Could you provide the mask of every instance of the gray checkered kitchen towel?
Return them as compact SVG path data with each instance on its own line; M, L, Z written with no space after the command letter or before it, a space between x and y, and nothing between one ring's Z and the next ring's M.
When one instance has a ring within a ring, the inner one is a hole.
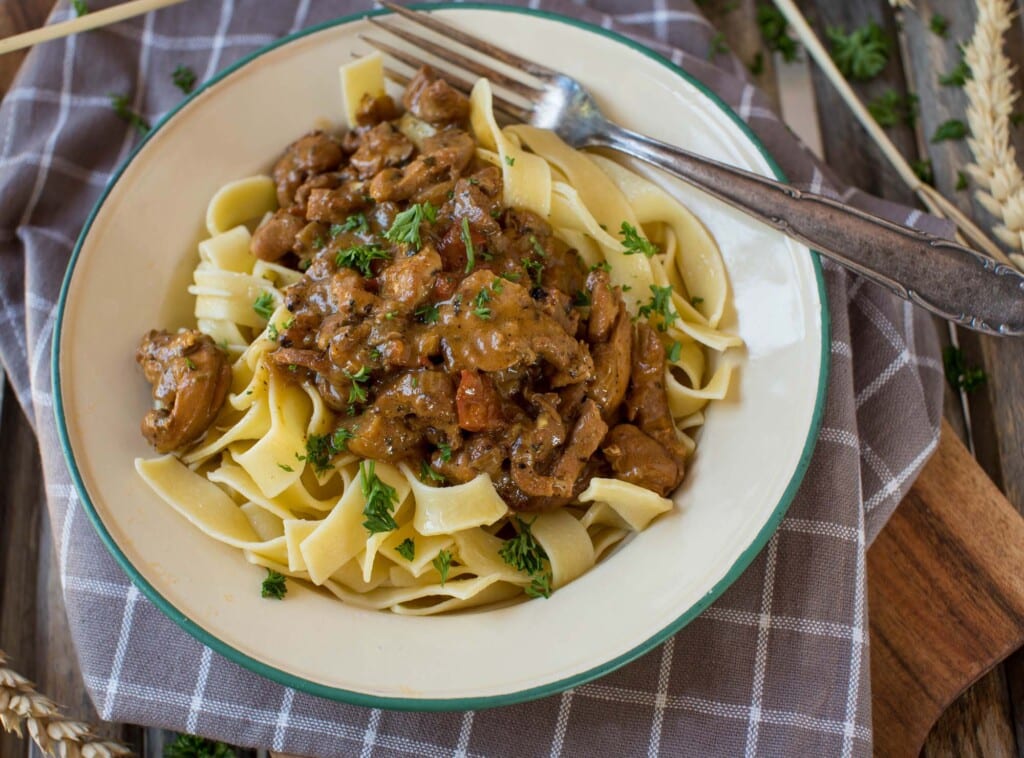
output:
M53 417L49 361L57 293L75 238L106 182L138 138L112 111L107 93L128 92L134 108L153 121L180 101L169 72L184 63L205 79L238 58L303 27L370 7L361 0L226 0L222 3L194 1L111 27L33 49L0 113L0 359L39 437L66 601L85 680L102 718L153 725L305 755L593 756L598 755L870 755L871 727L864 549L901 499L938 440L942 375L932 323L902 302L826 262L825 273L832 318L832 372L823 429L806 479L778 532L734 586L679 634L637 661L597 681L537 702L477 712L440 714L391 712L330 702L276 684L228 662L189 636L141 596L106 551L85 517L61 455ZM706 61L714 32L689 0L558 2L533 0L530 4L634 35L708 84L748 122L798 186L834 192L836 185L771 112L762 96L746 81L741 63L724 53ZM845 196L901 222L948 232L933 219L849 191ZM50 22L73 13L61 2ZM113 1L89 0L94 10Z

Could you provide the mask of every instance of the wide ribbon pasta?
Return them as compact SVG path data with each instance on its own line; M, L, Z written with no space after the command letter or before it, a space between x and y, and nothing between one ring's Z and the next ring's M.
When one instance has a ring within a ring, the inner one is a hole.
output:
M674 505L671 500L629 482L594 476L571 507L529 515L511 513L486 472L455 486L435 486L406 465L364 461L344 452L327 462L309 460L312 440L325 440L337 423L313 384L288 381L268 365L267 355L291 316L284 306L283 289L301 279L301 272L251 256L251 229L276 209L275 183L268 176L254 176L229 183L214 195L205 217L210 238L202 241L191 287L198 327L233 355L230 396L206 437L179 455L135 461L140 476L164 500L208 536L242 552L246 561L314 586L356 607L413 615L438 613L502 602L566 585ZM608 158L573 150L553 133L522 124L500 128L493 113L490 84L483 79L472 88L470 120L479 159L501 168L504 206L531 209L551 224L555 235L578 252L587 265L604 267L634 314L660 289L671 288L670 307L661 332L668 356L665 387L675 435L692 452L694 431L703 423L706 404L728 396L736 363L725 358L709 361L707 350L722 353L742 343L720 327L728 315L728 283L717 245L698 219L663 189ZM364 97L377 98L385 92L381 58L375 54L341 68L342 97L351 123ZM510 539L534 540L546 572L544 583L509 557ZM434 133L434 128L406 113L397 128L417 145ZM625 229L635 229L658 247L650 257L623 246ZM388 508L380 513L379 492L387 492ZM373 519L383 520L384 527L367 528Z

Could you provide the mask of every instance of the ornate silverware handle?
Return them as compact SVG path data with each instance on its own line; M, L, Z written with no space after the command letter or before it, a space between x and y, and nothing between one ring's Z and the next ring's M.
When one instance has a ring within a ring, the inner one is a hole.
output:
M608 127L590 135L586 144L612 148L653 164L774 227L901 296L946 319L975 330L998 335L1024 335L1024 274L1011 267L1000 264L964 246L884 220L822 195L808 193L753 173L715 162L606 122Z

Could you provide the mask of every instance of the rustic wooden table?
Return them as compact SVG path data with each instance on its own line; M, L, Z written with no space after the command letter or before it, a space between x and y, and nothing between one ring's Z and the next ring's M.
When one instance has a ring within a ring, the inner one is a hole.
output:
M871 586L873 660L879 654L875 616L896 629L905 622L882 585L897 571L906 571L906 543L940 516L955 522L960 504L946 502L936 511L936 500L972 497L969 493L987 489L972 462L967 461L957 437L973 450L978 463L1019 512L1024 511L1024 340L998 340L960 331L956 336L969 362L984 367L989 381L964 399L947 390L945 439L934 461L869 554L869 582ZM0 393L0 645L12 656L15 666L76 717L98 722L81 681L63 607L34 436L12 393ZM951 69L959 59L955 44L967 40L974 23L974 4L963 0L915 0L915 9L904 13L901 23L885 0L801 0L800 4L820 35L827 26L853 27L874 21L902 45L880 77L856 89L866 99L890 89L918 93L921 111L916 128L902 124L888 131L907 157L932 161L936 186L985 227L993 221L966 193L955 191L957 172L970 158L964 141L930 144L925 138L942 120L963 116L964 98L960 89L938 86L937 74ZM927 756L1024 756L1024 654L1020 650L983 677L948 708L931 731L922 753ZM817 70L811 72L824 158L844 181L880 196L913 205L914 200ZM758 0L696 0L722 32L724 41L741 59L751 62L760 51L766 62L757 82L774 98L780 95L780 71L766 51L756 22ZM0 37L42 25L53 0L1 0ZM104 733L123 739L144 755L160 755L169 734L124 724L104 724ZM18 53L0 57L0 96L7 91L24 57ZM1019 68L1024 61L1024 26L1017 20L1006 46ZM38 753L17 738L0 735L0 757ZM1006 504L994 489L970 506L974 514ZM929 20L937 13L950 20L947 40L929 31ZM1024 128L1014 135L1019 155L1024 155ZM941 545L917 566L943 558ZM988 525L1012 531L1020 526L1013 520ZM951 337L943 324L935 325L947 345Z

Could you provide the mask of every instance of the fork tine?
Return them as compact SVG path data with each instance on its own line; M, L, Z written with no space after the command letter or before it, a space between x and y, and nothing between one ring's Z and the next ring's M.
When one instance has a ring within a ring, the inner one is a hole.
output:
M366 19L371 23L437 57L477 75L488 78L492 83L505 88L529 100L536 98L543 90L507 76L489 66L483 64L454 51L441 46L421 36L371 17Z
M381 5L394 13L422 26L455 40L469 48L490 56L506 64L524 71L543 80L549 80L560 77L558 72L516 55L502 48L493 45L437 19L431 14L415 11L385 0L379 0Z
M405 51L399 49L377 39L360 34L359 38L368 44L386 53L397 60L415 69L427 64L427 62ZM498 93L492 91L492 98L495 109L500 109L514 120L521 122L528 122L530 117L529 110L518 105L503 97ZM439 72L447 82L457 89L467 94L472 90L473 83L464 78L445 70ZM406 77L404 82L398 82L404 86L409 83Z

